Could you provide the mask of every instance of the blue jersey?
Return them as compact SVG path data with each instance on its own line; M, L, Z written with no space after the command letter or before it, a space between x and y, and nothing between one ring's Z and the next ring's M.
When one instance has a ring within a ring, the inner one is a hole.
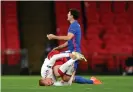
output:
M80 46L81 36L81 29L79 23L76 21L74 21L70 26L68 30L68 33L70 33L74 34L74 37L72 39L68 40L68 51L69 49L72 53L72 51L81 52Z

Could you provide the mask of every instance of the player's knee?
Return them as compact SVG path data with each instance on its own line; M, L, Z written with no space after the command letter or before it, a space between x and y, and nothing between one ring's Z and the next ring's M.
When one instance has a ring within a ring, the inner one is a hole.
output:
M70 80L70 76L66 75L65 75L62 77L63 81L68 82Z
M76 55L75 57L74 55L70 53L69 55L71 56L69 57L75 60L76 59Z

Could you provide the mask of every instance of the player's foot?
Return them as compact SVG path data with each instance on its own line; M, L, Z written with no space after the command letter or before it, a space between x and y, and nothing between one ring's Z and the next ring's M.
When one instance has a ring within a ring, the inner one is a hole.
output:
M84 57L85 56L77 52L72 52L72 54L77 58L75 59L81 60L85 60L87 62L86 58Z
M90 81L91 80L92 80L94 84L102 84L102 82L98 79L95 77L91 77Z

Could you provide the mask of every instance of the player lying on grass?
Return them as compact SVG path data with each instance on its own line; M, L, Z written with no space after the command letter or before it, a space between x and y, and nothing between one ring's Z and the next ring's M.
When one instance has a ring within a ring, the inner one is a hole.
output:
M71 53L59 53L59 51L54 50L52 51L48 54L48 56L45 60L42 66L41 70L41 74L42 78L39 81L39 85L41 86L45 86L56 85L56 81L57 79L55 78L60 77L61 77L64 82L60 82L62 86L63 85L69 85L68 81L70 80L70 76L71 76L74 70L73 65L73 63L77 60L83 59L84 57L80 54L75 52ZM100 84L101 82L94 77L91 78L91 80L88 80L83 78L79 76L75 76L74 78L74 82L88 84ZM67 62L67 58L65 57L70 57L72 58L68 61Z

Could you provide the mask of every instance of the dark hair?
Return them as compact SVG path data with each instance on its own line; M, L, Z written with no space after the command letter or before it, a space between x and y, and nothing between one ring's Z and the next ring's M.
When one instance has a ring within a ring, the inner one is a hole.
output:
M76 9L71 9L68 11L72 14L70 15L73 15L73 17L76 21L79 17L79 11Z

